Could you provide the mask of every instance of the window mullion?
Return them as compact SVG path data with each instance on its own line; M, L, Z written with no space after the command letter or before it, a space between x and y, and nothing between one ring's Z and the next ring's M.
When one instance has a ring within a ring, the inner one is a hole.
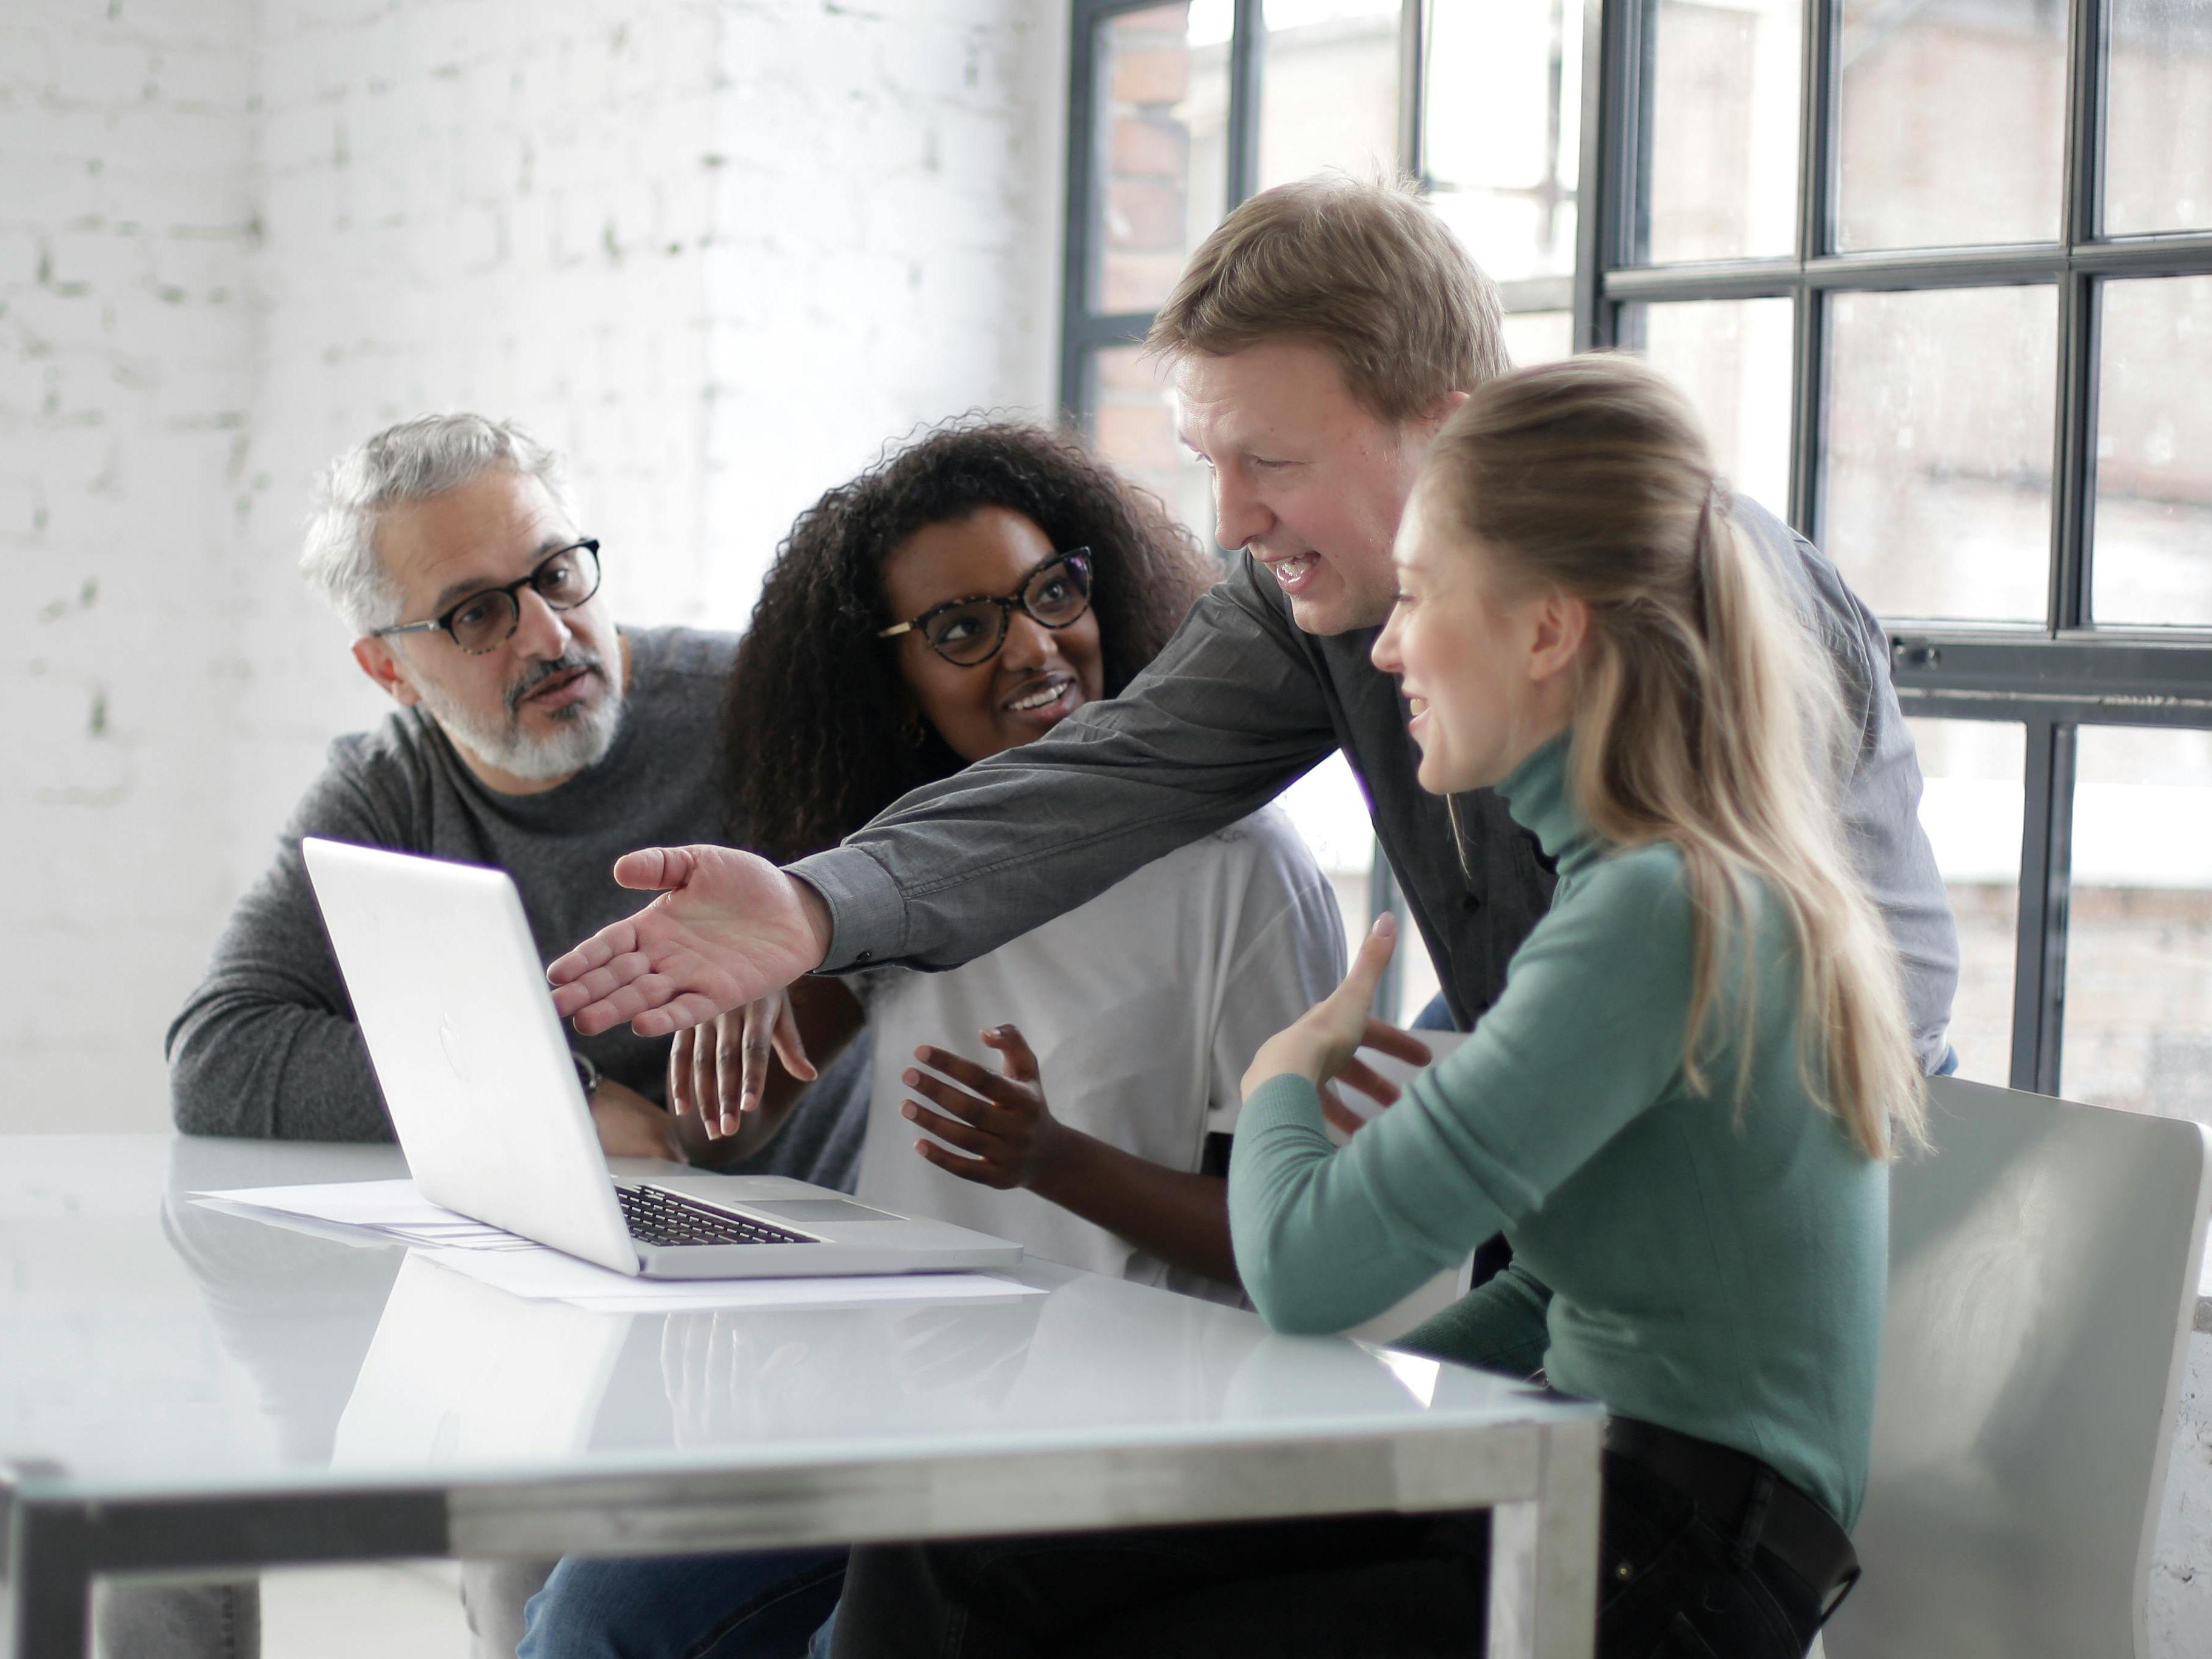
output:
M2089 586L2094 497L2098 280L2083 273L2071 272L2061 278L2058 295L2057 417L2055 422L2049 618L2051 633L2082 628L2090 622Z
M1098 15L1079 4L1072 19L1068 90L1058 398L1063 420L1088 432L1092 423L1088 350L1073 322L1088 313L1094 258L1095 185Z
M1821 448L1825 421L1827 305L1825 296L1802 278L1804 267L1832 247L1835 137L1840 115L1836 81L1838 0L1804 0L1800 114L1800 174L1796 249L1800 275L1795 285L1790 489L1786 509L1791 526L1816 544L1820 537Z
M1263 0L1235 0L1230 55L1230 82L1225 150L1227 169L1226 201L1231 210L1256 192L1259 173L1266 28Z
M1425 193L1428 186L1425 135L1426 88L1425 82L1431 0L1401 0L1400 17L1398 164L1401 174L1415 181Z
M1616 343L1620 306L1605 295L1606 273L1627 260L1638 193L1637 111L1644 98L1639 79L1644 0L1588 0L1585 14L1583 131L1574 295L1574 349L1577 351L1607 349Z
M2071 724L2034 719L2028 723L2010 1086L2054 1096L2060 1086L2067 926L2077 727Z
M2058 386L2054 457L2049 621L2052 632L2086 626L2091 619L2090 589L2094 493L2098 288L2094 278L2071 269L2061 280L2059 296ZM2097 237L2100 222L2106 0L2069 0L2066 127L2063 170L2062 231L2069 254Z

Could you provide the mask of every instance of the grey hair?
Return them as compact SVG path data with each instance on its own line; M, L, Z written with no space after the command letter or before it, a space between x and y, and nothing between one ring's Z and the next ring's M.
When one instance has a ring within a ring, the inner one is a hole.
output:
M401 621L402 597L382 567L374 544L380 516L391 507L436 496L500 467L538 480L561 513L574 522L574 507L560 458L514 423L460 413L423 416L390 427L331 462L318 478L299 568L359 636Z

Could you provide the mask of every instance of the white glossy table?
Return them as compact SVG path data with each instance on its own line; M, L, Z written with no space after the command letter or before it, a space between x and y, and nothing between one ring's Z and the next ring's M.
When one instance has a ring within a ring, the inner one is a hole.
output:
M394 1149L118 1136L0 1138L0 1534L6 1541L6 1638L21 1659L76 1659L86 1648L89 1583L100 1573L207 1574L255 1565L392 1557L644 1553L1073 1529L1127 1524L1509 1505L1493 1550L1492 1650L1587 1659L1593 1640L1601 1414L1498 1378L1336 1340L1275 1336L1252 1314L1035 1263L1020 1275L1050 1293L1002 1302L612 1316L509 1297L389 1247L313 1236L191 1204L191 1190L403 1174Z

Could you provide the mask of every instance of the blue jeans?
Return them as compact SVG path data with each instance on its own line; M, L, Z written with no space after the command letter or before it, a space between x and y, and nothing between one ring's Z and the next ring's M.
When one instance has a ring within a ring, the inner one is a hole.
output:
M1418 1030L1449 1030L1455 1029L1443 995L1439 991L1417 1016L1411 1029Z
M750 1553L634 1559L564 1559L526 1607L526 1632L518 1650L519 1659L805 1659L811 1638L833 1613L842 1588L848 1551L817 1548Z

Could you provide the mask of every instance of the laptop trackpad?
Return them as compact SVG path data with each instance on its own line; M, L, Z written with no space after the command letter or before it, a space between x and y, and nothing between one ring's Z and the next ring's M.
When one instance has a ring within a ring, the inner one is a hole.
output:
M901 1221L905 1218L839 1198L745 1200L745 1209L807 1226L833 1225L839 1223Z

